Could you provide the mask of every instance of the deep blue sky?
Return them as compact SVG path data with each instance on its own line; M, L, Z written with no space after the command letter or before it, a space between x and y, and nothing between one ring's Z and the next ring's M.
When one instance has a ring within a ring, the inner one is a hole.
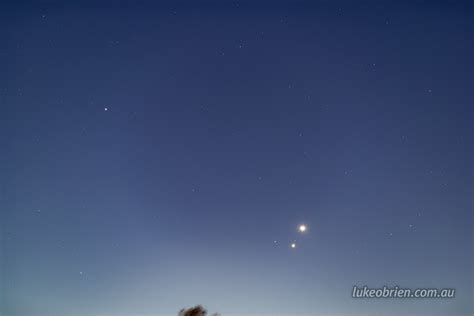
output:
M472 185L472 4L468 1L404 1L224 2L108 3L39 2L33 5L13 2L0 4L0 85L1 301L1 316L173 315L182 307L199 303L225 315L451 315L472 315L473 236ZM352 285L457 288L455 300L359 300L351 298ZM310 226L303 236L296 231L300 222ZM289 248L296 239L297 249Z

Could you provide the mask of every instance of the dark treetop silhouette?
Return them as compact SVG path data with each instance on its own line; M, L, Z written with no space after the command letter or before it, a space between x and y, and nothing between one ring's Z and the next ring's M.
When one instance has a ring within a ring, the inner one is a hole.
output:
M178 312L178 316L205 316L207 315L207 311L201 306L200 305L187 309L181 309L179 313ZM220 316L220 314L219 313L215 313L211 315L214 316Z

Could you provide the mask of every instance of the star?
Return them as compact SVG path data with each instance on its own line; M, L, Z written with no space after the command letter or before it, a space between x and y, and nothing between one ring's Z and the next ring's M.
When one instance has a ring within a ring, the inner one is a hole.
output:
M301 224L300 226L299 224L298 231L302 233L303 233L307 231L308 230L308 226L305 224Z
M296 243L293 243L289 246L293 249L297 248L296 247Z
M108 111L108 107L104 107L104 111Z

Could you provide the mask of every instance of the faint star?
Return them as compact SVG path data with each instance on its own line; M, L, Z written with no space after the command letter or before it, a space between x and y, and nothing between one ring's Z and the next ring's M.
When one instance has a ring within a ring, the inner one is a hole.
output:
M108 111L108 107L104 107L104 111Z
M296 243L293 243L289 246L293 249L297 248L296 247Z

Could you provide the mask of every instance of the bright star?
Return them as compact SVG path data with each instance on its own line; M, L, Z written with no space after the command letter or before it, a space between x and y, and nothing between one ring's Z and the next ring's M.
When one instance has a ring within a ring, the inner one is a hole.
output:
M307 226L303 224L298 227L299 232L303 233L307 231Z

